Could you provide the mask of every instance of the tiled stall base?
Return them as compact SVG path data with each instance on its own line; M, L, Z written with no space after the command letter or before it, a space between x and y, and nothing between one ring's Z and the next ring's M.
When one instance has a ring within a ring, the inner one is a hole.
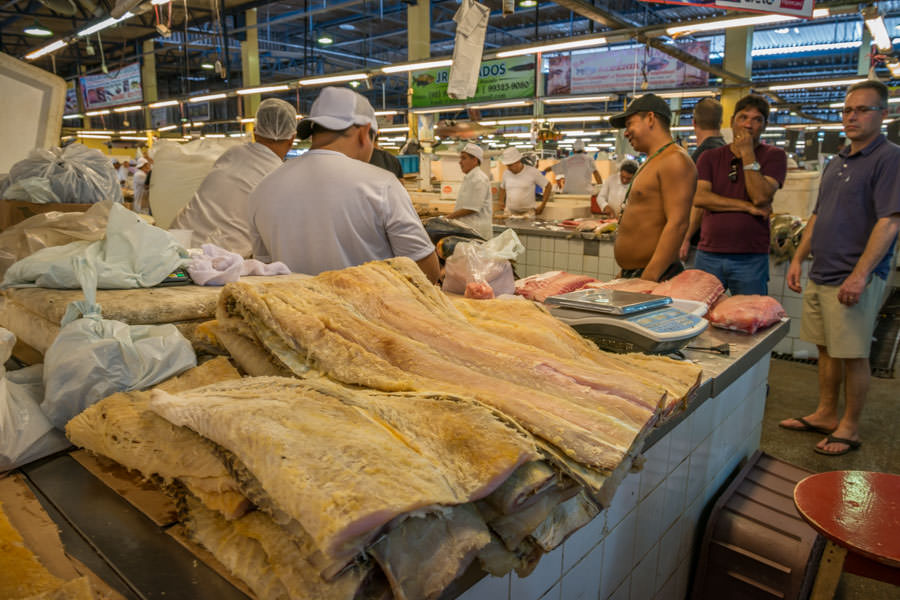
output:
M743 460L759 447L769 365L767 355L716 397L708 399L645 453L647 460L642 472L629 474L616 492L611 505L586 526L572 535L563 545L544 557L531 575L523 580L514 574L502 578L486 577L459 597L464 600L679 600L686 597L692 558L702 537L701 514Z

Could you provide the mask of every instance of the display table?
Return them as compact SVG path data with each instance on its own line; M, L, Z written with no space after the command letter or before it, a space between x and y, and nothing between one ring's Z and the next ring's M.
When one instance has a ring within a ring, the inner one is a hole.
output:
M729 357L687 350L688 357L704 367L704 379L684 410L651 434L646 443L643 470L628 475L615 494L611 505L554 551L544 556L530 577L489 577L474 568L447 590L444 598L537 600L541 598L590 598L627 597L631 585L633 597L650 598L663 589L672 597L683 597L700 515L742 459L758 449L771 350L785 335L791 325L785 321L753 336L718 330L708 330L697 339L697 346L732 345ZM241 598L242 594L183 548L169 528L158 527L66 454L34 463L21 469L53 519L60 525L66 548L128 597L164 597L168 599Z

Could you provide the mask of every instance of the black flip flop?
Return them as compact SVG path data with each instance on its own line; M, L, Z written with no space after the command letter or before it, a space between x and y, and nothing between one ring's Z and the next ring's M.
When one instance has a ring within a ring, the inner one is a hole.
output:
M816 446L814 447L814 451L817 453L828 456L840 456L856 450L861 446L861 442L844 438L837 437L829 434L826 439L826 444L837 443L844 444L848 447L841 451L833 452L827 451Z
M802 417L794 417L793 419L801 423L804 427L791 427L785 426L779 423L779 427L790 431L805 432L813 432L825 435L831 434L835 429L828 429L811 424Z

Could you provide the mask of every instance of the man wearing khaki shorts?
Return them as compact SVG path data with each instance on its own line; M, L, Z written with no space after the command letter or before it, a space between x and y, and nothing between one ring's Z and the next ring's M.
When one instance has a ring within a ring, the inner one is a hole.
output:
M780 426L791 430L820 432L828 435L813 448L820 454L838 456L860 447L859 420L870 382L869 350L876 319L882 301L894 246L900 229L900 147L888 141L880 132L883 119L887 116L888 89L880 81L868 80L850 86L842 109L844 130L851 143L830 161L823 172L817 203L788 271L787 282L792 291L800 292L801 267L811 251L813 259L806 288L803 292L802 338L817 345L819 378L818 408L810 415L781 421ZM846 404L844 414L839 418L837 405L843 379Z

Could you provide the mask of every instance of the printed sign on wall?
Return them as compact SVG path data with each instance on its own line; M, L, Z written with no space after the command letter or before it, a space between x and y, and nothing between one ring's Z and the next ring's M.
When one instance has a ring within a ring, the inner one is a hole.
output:
M140 103L143 99L142 94L140 67L138 62L106 74L92 75L79 78L82 98L85 110L90 110L128 104Z
M521 56L482 62L475 96L465 100L466 103L523 98L533 96L535 89L535 56ZM451 98L447 95L449 67L416 71L412 72L413 107L425 107L458 104L464 101Z

